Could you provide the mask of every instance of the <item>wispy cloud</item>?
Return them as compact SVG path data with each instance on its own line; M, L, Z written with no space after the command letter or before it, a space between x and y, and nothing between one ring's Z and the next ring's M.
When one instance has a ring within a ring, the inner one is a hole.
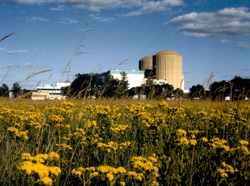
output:
M7 0L9 1L25 4L36 4L47 3L58 2L58 0Z
M60 1L67 4L71 4L76 7L90 10L95 11L100 11L102 9L107 9L119 7L122 5L123 1L121 0L83 0L62 0Z
M230 43L230 41L226 39L222 39L221 42L223 44Z
M58 6L54 8L50 8L51 11L64 11L65 9L65 5L58 5Z
M62 18L60 23L65 24L74 24L78 23L78 21L70 18Z
M143 2L142 0L123 0L122 5L123 8L140 7L141 7Z
M193 70L189 70L187 71L183 71L183 74L187 74L194 73L194 71Z
M167 10L172 7L184 5L184 4L183 0L155 0L157 1L149 0L9 0L11 1L19 3L28 4L35 4L56 3L61 3L55 8L50 8L50 10L55 11L61 11L65 10L62 4L68 5L66 4L71 5L75 7L89 10L94 11L99 11L103 9L124 8L138 8L138 10L136 10L127 14L126 16L136 16L147 13L154 12L159 12Z
M241 36L245 36L250 35L250 14L249 9L244 7L238 8L226 8L217 12L208 13L206 12L198 13L194 12L176 17L165 23L168 24L177 25L181 25L180 30L184 35L196 37L222 37Z
M236 75L234 74L235 75L229 74L225 74L227 75L222 75L219 77L226 78L231 78L231 79Z
M29 51L25 50L11 50L13 51L8 51L5 53L10 54L24 53L27 53Z
M134 11L127 14L125 15L128 16L139 16L139 15L147 13L160 12L168 10L170 10L171 7L181 6L185 4L184 3L182 0L162 0L160 1L144 1L142 2L139 10Z
M89 16L90 18L99 22L104 22L108 23L112 22L115 18L111 17L102 17L98 15L100 14L90 14Z
M5 49L0 47L0 52L4 51Z
M7 68L29 68L33 66L40 66L41 64L34 65L30 63L26 63L22 65L18 64L12 64L4 65L0 65L0 69Z
M241 70L244 72L248 72L249 71L250 73L250 68L245 69Z
M31 22L35 22L39 21L40 22L49 22L50 20L46 18L38 17L34 16L32 17L26 17L26 20Z
M250 49L250 44L249 44L245 42L239 42L241 43L236 43L238 44L233 47L237 48L248 49Z

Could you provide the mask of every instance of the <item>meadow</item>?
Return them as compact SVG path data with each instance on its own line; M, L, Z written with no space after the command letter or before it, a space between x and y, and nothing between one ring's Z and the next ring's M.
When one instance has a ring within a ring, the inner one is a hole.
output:
M136 185L154 186L161 185L249 185L250 169L249 133L250 125L250 102L212 102L208 101L190 102L179 102L149 101L141 102L129 100L89 100L43 101L33 101L26 99L0 99L0 185L53 185L57 186L84 185Z

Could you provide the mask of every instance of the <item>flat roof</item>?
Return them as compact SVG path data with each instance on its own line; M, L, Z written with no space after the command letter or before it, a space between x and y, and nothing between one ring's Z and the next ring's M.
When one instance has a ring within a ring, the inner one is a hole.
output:
M112 74L119 74L123 72L125 72L127 74L143 74L144 76L144 71L136 70L125 70L113 69L115 70L110 70L105 73Z

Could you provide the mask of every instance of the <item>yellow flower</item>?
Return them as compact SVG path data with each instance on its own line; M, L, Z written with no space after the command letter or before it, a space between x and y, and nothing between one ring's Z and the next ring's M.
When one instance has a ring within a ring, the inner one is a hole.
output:
M93 172L95 171L95 167L87 167L86 169L85 167L86 171Z
M111 173L107 173L106 175L109 181L111 182L114 178L113 174Z
M14 127L9 127L7 130L16 134L18 133L18 129Z
M124 181L123 183L121 180L120 184L121 186L125 186L126 185Z
M36 161L38 163L44 163L46 159L47 160L48 159L48 155L46 154L37 154L33 159L33 161Z
M45 177L39 180L42 182L43 182L44 185L48 185L51 186L53 183L52 179L48 177Z
M119 167L117 168L118 172L120 172L121 174L125 174L127 172L125 168L121 167Z
M53 159L58 160L60 159L60 155L59 157L58 153L54 152L51 152L48 154L50 159L53 160Z
M201 140L204 142L208 142L208 139L206 137L202 137Z
M240 140L239 142L241 145L245 145L248 146L249 144L249 142L244 140Z
M103 173L107 173L109 171L107 167L103 166L100 166L96 169L99 171Z
M21 162L23 163L19 164L18 169L26 172L27 175L30 175L32 173L33 169L33 163L30 161L24 161L26 162Z
M151 184L151 186L159 186L159 183L155 181L152 181Z
M30 153L22 153L21 158L21 159L26 160L31 160L32 156L31 157Z
M97 172L92 172L94 173L90 173L90 178L92 178L99 175L99 173Z
M217 170L219 173L221 177L228 177L228 173L227 175L226 170L222 169L218 168L220 169L217 169Z
M49 170L51 174L57 177L61 172L61 169L58 167L54 166L52 167L48 167Z
M82 173L82 172L74 169L70 172L73 174L78 177L81 177Z
M190 145L194 146L198 143L197 142L196 140L189 140Z
M186 144L186 147L189 143L189 141L186 137L182 137L182 138L176 140L178 146L184 145L185 146Z
M133 171L129 171L127 174L127 175L132 176L137 176L137 173Z
M184 129L178 129L176 132L178 136L184 136L185 137L187 133Z

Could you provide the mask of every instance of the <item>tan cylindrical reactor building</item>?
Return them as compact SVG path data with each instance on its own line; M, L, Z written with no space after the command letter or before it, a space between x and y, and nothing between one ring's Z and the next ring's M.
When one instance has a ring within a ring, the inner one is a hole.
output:
M149 70L153 70L153 56L151 55L152 56L147 56L143 58L139 61L139 69L142 71Z
M175 90L177 88L183 89L182 88L182 56L178 53L174 51L168 50L164 50L155 54L155 55L153 58L153 64L154 72L156 76L156 79L161 80L167 80L167 83L173 85Z

